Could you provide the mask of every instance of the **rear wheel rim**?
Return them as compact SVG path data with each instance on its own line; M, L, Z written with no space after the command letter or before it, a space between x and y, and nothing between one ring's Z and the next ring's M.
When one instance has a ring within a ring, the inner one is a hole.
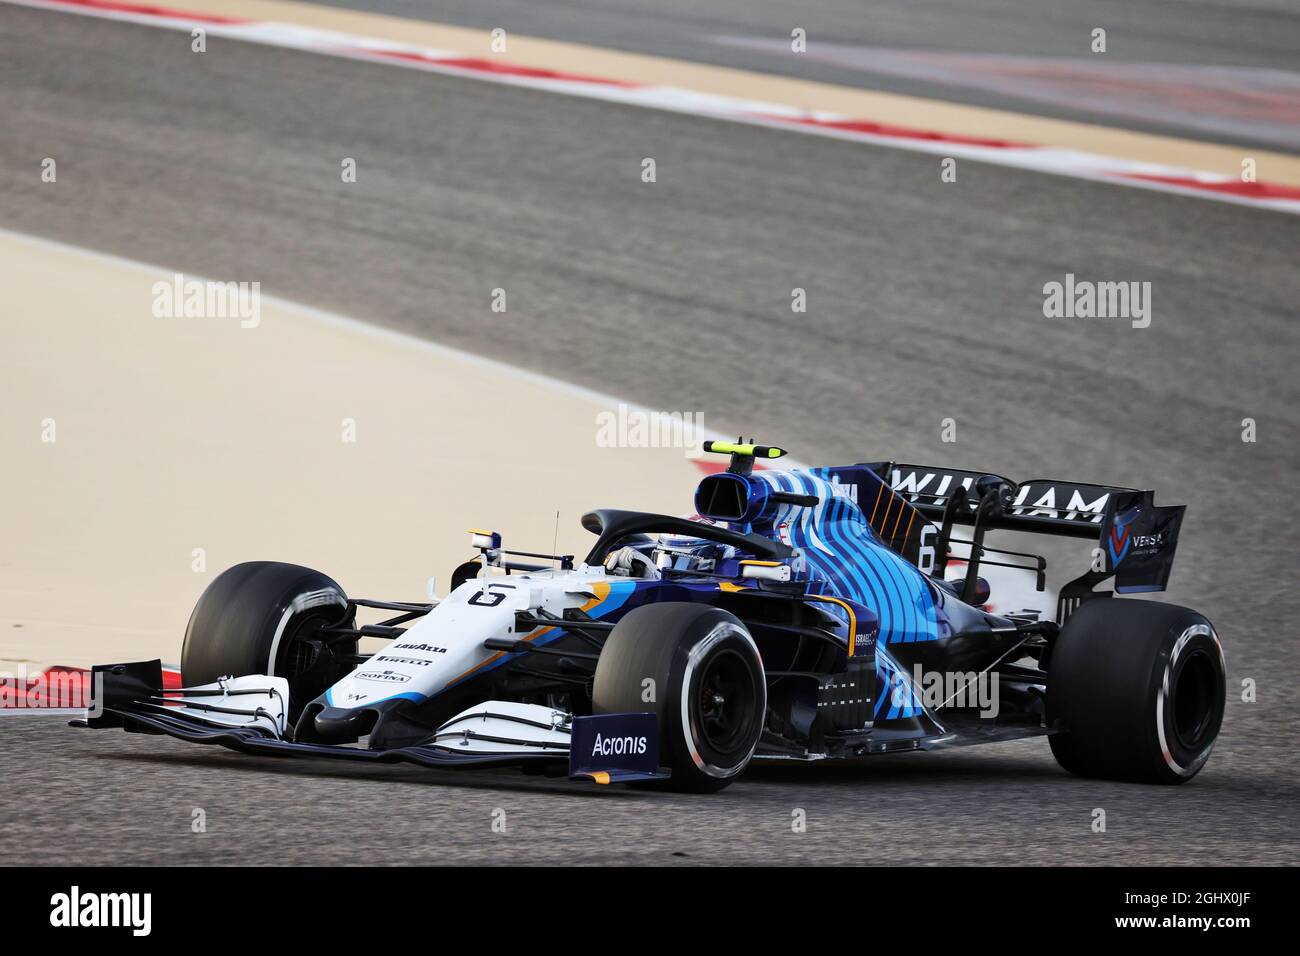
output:
M1172 692L1172 712L1174 733L1180 745L1187 750L1194 751L1204 743L1210 730L1215 710L1215 692L1216 684L1214 663L1204 650L1197 649L1191 652L1179 670Z

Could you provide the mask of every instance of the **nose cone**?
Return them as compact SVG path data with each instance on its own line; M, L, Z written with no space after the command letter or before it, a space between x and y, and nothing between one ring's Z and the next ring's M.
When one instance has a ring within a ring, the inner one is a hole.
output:
M314 718L314 727L317 737L323 741L353 741L370 733L377 718L377 713L372 709L362 709L356 710L334 707L325 707Z

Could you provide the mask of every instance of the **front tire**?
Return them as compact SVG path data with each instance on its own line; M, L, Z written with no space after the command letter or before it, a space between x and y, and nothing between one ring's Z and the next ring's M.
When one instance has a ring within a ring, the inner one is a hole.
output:
M1208 759L1221 725L1226 696L1226 669L1219 639L1208 619L1191 609L1154 602L1109 599L1085 602L1063 628L1050 657L1047 708L1049 724L1059 729L1049 738L1052 751L1061 767L1076 775L1146 783L1183 784L1197 774Z
M356 654L357 640L325 644L321 628L350 623L348 600L341 587L329 577L306 567L276 562L248 562L231 567L216 577L200 597L187 626L181 657L181 676L188 686L210 683L221 677L260 674L287 678L290 686L289 721L292 725L303 707L344 675L347 669L334 663L334 654Z
M716 608L690 603L665 602L636 608L620 620L607 638L598 661L593 686L593 713L654 712L658 718L661 760L673 771L667 788L692 792L714 792L732 783L746 769L759 740L766 710L766 683L761 659L751 634L734 615Z

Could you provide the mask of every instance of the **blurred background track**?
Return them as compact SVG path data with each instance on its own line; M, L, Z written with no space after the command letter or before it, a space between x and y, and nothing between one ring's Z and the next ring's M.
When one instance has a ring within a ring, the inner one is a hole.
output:
M971 104L1174 135L1202 137L1235 144L1293 148L1300 144L1297 55L1300 45L1300 7L1289 0L910 0L809 0L795 5L781 0L661 0L652 4L629 0L320 0L316 5L371 10L401 16L595 46ZM806 30L807 51L796 55L791 49L791 30ZM1108 31L1105 54L1090 51L1095 28Z
M860 769L799 774L769 771L708 801L624 793L604 800L499 774L455 779L387 771L377 781L313 764L265 763L156 740L0 723L0 753L13 799L0 806L0 835L68 863L88 844L107 862L156 860L159 833L188 834L190 806L218 807L221 826L186 844L187 860L235 863L255 845L268 862L501 861L731 860L785 862L1295 862L1299 789L1289 731L1296 717L1295 469L1300 223L1292 216L963 162L956 183L942 183L933 157L212 39L207 55L191 55L185 34L0 5L0 226L223 280L261 281L266 292L386 325L658 408L702 411L709 426L787 444L806 462L895 458L1157 487L1160 501L1190 505L1170 600L1200 607L1221 627L1234 689L1244 677L1260 681L1258 704L1230 699L1223 736L1208 769L1189 787L1170 792L1074 780L1057 771L1042 740L942 755L891 758ZM1043 284L1065 276L1153 283L1153 324L1043 318ZM490 842L488 810L518 811L518 838ZM792 808L809 810L809 838L789 833ZM1093 807L1111 814L1108 835L1089 832ZM58 184L41 184L40 161L58 157ZM4 326L47 318L5 306ZM1240 442L1242 418L1258 419L1259 443ZM791 315L791 289L807 289L808 313ZM957 445L938 441L945 417L958 421ZM358 183L340 182L342 158L357 159ZM508 289L509 312L489 310L494 287ZM366 500L339 503L348 522L365 515ZM639 181L645 156L657 159L657 183ZM378 815L385 819L358 844L351 838ZM550 510L548 489L533 486L538 508ZM18 447L8 469L35 452Z

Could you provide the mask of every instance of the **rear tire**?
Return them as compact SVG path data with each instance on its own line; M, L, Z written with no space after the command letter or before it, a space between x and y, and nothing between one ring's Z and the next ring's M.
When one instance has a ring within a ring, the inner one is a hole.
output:
M1220 728L1226 696L1226 670L1220 642L1208 618L1188 608L1153 602L1110 599L1089 601L1078 609L1064 627L1050 656L1047 710L1049 725L1060 729L1049 738L1052 751L1061 767L1076 775L1145 783L1180 784L1189 781L1206 763Z
M332 651L321 646L321 627L350 623L347 598L341 587L328 576L308 568L277 562L248 562L231 567L216 577L200 597L187 626L181 657L182 679L190 686L212 682L221 677L260 674L287 678L290 686L289 723L295 721L302 708L345 674L349 667L334 664L334 653L356 654L357 641L334 644Z
M670 767L673 775L664 787L691 792L714 792L738 778L750 761L762 730L766 709L766 683L761 659L750 633L733 614L700 604L670 602L647 605L633 610L620 620L607 638L597 664L592 693L594 714L652 712L658 717L661 762ZM647 686L654 687L653 701L643 699Z

